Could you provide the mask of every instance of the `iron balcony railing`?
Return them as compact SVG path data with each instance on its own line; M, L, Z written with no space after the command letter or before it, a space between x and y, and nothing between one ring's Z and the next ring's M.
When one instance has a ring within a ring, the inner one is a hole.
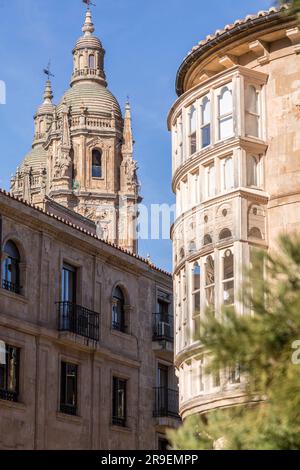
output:
M11 391L4 389L0 389L0 399L3 400L14 402L18 402L18 393L15 391Z
M99 341L99 333L100 315L81 306L75 304L71 302L66 301L64 302L57 302L58 309L59 323L58 327L59 331L67 331L78 335L97 342Z
M153 413L154 417L172 417L180 419L179 414L179 392L176 390L169 389L166 387L158 387L154 389L154 393L155 405Z
M175 341L174 340L174 327L173 316L169 315L163 315L160 313L154 313L153 316L153 341L159 341L163 340L171 342Z
M73 416L76 416L77 414L77 407L73 405L65 404L60 404L60 409L61 413L66 414Z
M2 288L10 292L17 293L15 294L20 294L21 290L21 288L19 284L14 283L4 279L2 281Z

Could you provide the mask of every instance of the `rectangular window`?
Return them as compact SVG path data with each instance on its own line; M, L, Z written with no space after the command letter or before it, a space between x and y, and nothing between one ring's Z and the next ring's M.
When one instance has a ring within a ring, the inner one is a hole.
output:
M192 271L192 304L193 312L194 334L194 340L197 341L200 334L201 306L200 288L201 282L201 271L200 266L197 261L193 266Z
M197 125L197 114L196 109L194 105L192 105L189 112L189 137L190 155L193 155L197 150L197 131L196 133Z
M230 86L225 86L219 91L218 100L218 120L219 136L219 140L224 140L228 138L233 136L233 102L232 91Z
M211 104L210 100L208 96L207 96L203 98L201 106L201 145L203 149L211 144Z
M177 166L178 166L182 165L183 161L183 127L182 116L180 116L177 120L177 147L176 151L177 157Z
M113 425L125 427L126 425L126 409L127 407L126 402L127 396L126 398L127 392L127 381L113 376L113 396L112 398L113 402L112 404L113 408L113 412L112 421Z
M215 273L214 269L215 267L214 260L212 256L208 256L205 265L205 290L206 302L207 306L213 309L214 309L215 303Z
M231 250L227 250L224 254L223 263L223 297L224 305L234 305L234 258L233 254Z
M237 363L235 366L236 367L231 367L229 370L229 383L232 384L236 384L240 383L240 364Z
M61 365L61 388L60 411L65 414L74 415L78 414L77 413L77 394L78 370L78 366L70 363L62 362Z
M245 92L245 119L246 135L254 137L260 137L260 102L259 98L260 98L259 90L257 90L255 86L251 85L247 85Z
M4 342L0 340L0 399L9 401L18 402L19 386L19 378L20 356L20 351L18 348L8 345Z
M66 264L63 265L62 274L61 299L62 302L65 302L76 303L76 298L77 276L77 269L74 267L70 265Z

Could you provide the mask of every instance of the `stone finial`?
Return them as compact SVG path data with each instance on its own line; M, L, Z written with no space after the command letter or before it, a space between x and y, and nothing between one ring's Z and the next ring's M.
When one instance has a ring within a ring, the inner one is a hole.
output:
M85 34L85 36L90 36L95 30L94 25L92 19L91 11L88 9L86 13L86 16L84 25L82 29L82 30Z
M53 95L52 89L51 82L52 81L48 80L46 82L44 94L43 99L44 97L44 104L51 103L52 103Z
M131 155L132 157L133 151L133 143L134 145L132 130L132 129L131 107L129 101L127 98L125 109L124 125L123 134L123 142L122 151L123 155Z

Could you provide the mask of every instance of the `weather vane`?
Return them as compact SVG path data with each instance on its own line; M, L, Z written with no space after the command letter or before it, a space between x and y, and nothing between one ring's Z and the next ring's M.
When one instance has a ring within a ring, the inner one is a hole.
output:
M50 67L51 69L51 62L49 61L47 68L43 69L44 75L45 73L48 77L48 81L50 78L50 77L54 77L54 76L51 72Z
M90 1L92 0L82 0L85 5L86 3L88 10L90 7L91 6L96 6L95 4Z

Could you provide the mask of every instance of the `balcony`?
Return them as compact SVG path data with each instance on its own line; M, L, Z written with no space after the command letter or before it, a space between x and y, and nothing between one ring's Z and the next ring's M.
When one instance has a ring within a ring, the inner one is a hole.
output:
M166 418L170 417L173 418L180 419L179 412L179 392L176 390L169 389L165 387L159 387L154 389L155 406L153 416L157 418Z
M15 391L9 391L5 389L0 389L0 399L3 400L13 402L18 402L18 393Z
M19 295L21 291L21 286L20 288L19 284L14 283L4 279L2 281L2 288L8 291Z
M174 342L173 319L173 316L169 315L164 315L160 313L156 313L154 314L153 315L153 341L166 341L172 343Z
M65 301L65 302L57 302L58 310L59 324L58 328L60 332L70 332L96 342L100 341L99 340L99 328L100 320L99 322L100 315L83 307L70 302Z

